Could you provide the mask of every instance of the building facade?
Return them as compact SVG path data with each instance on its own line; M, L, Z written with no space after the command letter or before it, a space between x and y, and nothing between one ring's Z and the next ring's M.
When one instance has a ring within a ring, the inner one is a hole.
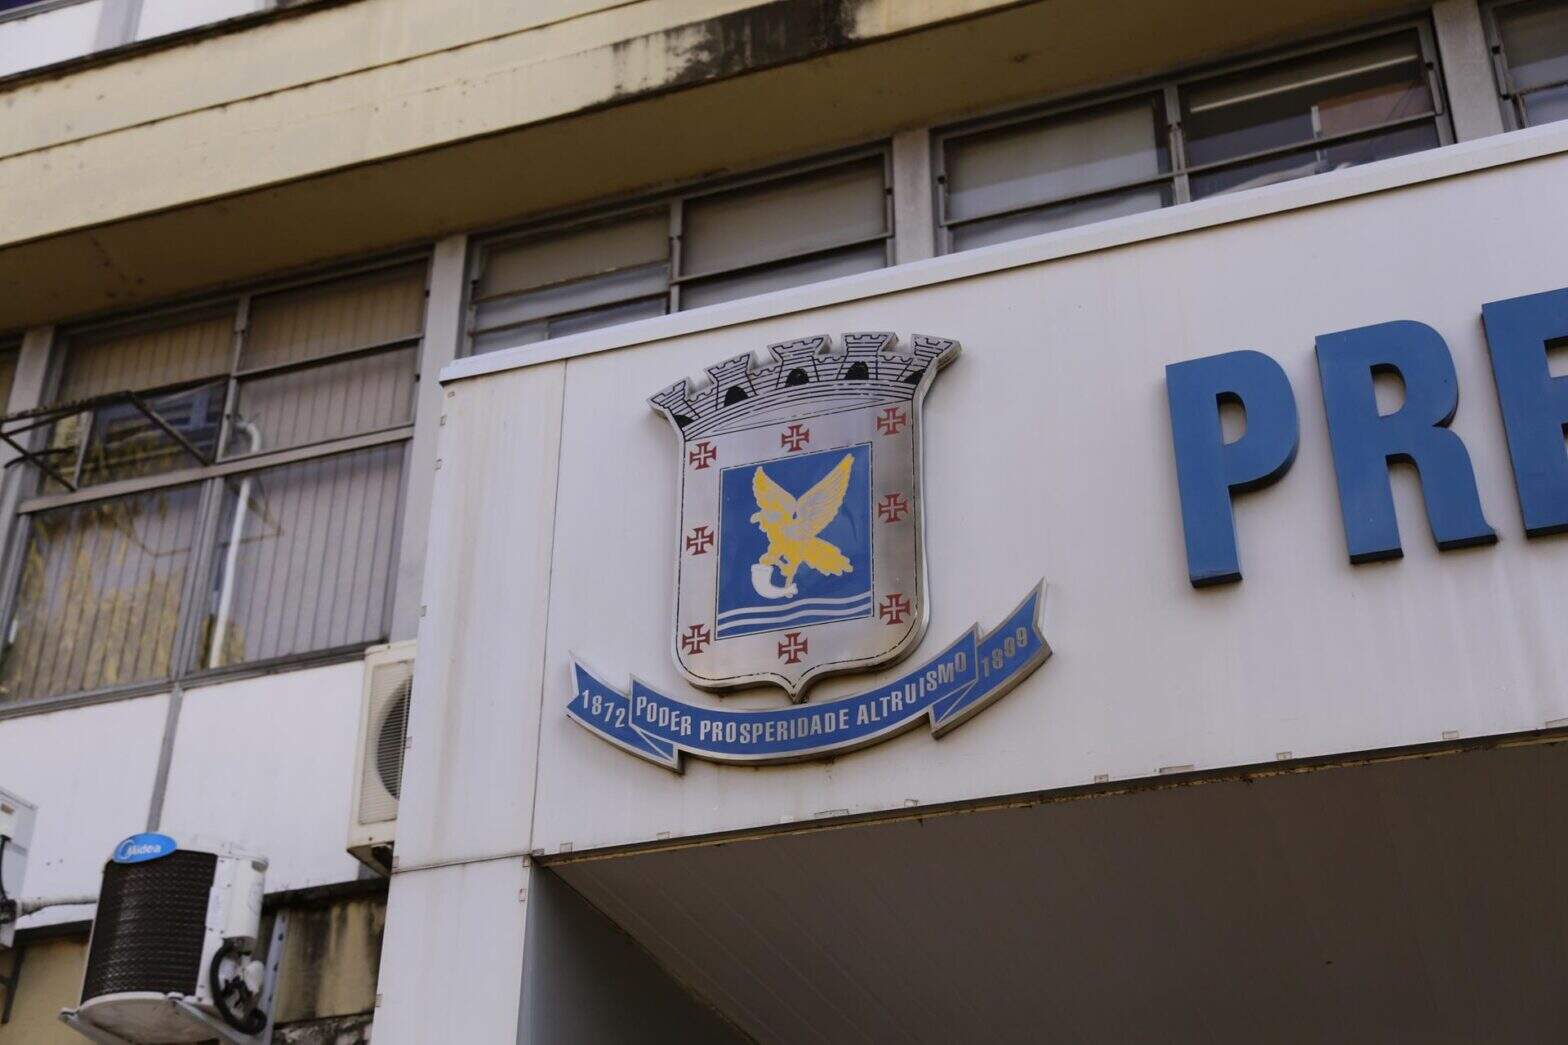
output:
M140 831L230 843L267 859L265 919L277 971L268 1035L277 1042L1328 1040L1556 1041L1568 1030L1565 842L1550 813L1568 788L1568 661L1554 627L1568 609L1568 480L1561 350L1568 336L1568 4L1561 0L1381 2L590 2L0 0L0 547L0 788L37 806L21 897L91 900L117 841ZM0 960L0 1043L84 1040L56 1018L79 999L94 904L77 901L24 914ZM803 520L838 481L813 531L768 530L768 511Z

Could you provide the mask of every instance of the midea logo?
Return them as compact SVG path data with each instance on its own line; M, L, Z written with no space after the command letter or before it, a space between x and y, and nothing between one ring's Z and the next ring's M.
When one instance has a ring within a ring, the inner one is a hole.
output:
M177 849L177 843L169 836L153 833L142 833L124 839L114 850L113 861L119 863L132 863L148 861L167 855Z

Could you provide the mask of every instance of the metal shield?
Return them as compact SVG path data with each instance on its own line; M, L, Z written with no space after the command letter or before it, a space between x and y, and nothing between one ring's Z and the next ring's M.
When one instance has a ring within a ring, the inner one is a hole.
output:
M773 682L799 702L811 682L828 674L868 669L895 661L915 649L928 620L921 504L921 405L935 376L961 349L953 340L916 334L905 351L892 333L847 333L837 350L825 335L770 346L771 364L757 369L749 352L707 369L712 383L696 392L683 380L652 397L651 405L669 419L680 439L680 511L672 647L675 662L689 682L711 690Z

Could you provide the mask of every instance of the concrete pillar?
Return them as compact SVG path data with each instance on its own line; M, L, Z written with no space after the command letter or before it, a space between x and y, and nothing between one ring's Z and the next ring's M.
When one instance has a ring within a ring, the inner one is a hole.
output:
M896 133L892 140L895 238L895 265L933 257L936 252L936 236L929 132L924 128Z
M1506 129L1503 122L1499 95L1484 26L1476 0L1438 0L1431 9L1456 141L1461 142L1500 133Z
M439 372L458 355L463 334L464 289L468 240L465 235L454 235L437 242L431 261L419 373L414 435L408 457L407 491L402 520L390 636L394 642L413 638L418 631L424 561L428 539L437 446L443 403Z

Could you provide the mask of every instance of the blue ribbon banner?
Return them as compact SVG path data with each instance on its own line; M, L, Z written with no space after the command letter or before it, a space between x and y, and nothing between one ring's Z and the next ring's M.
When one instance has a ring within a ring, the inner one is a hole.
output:
M994 702L1046 660L1051 651L1039 627L1038 614L1044 586L1042 581L999 626L982 635L978 624L935 656L885 686L819 705L800 705L768 711L729 711L697 706L661 694L634 679L630 696L610 687L579 662L573 661L575 692L567 710L569 717L606 741L679 773L682 752L711 761L755 764L822 757L877 743L900 733L927 716L934 736L938 738Z

